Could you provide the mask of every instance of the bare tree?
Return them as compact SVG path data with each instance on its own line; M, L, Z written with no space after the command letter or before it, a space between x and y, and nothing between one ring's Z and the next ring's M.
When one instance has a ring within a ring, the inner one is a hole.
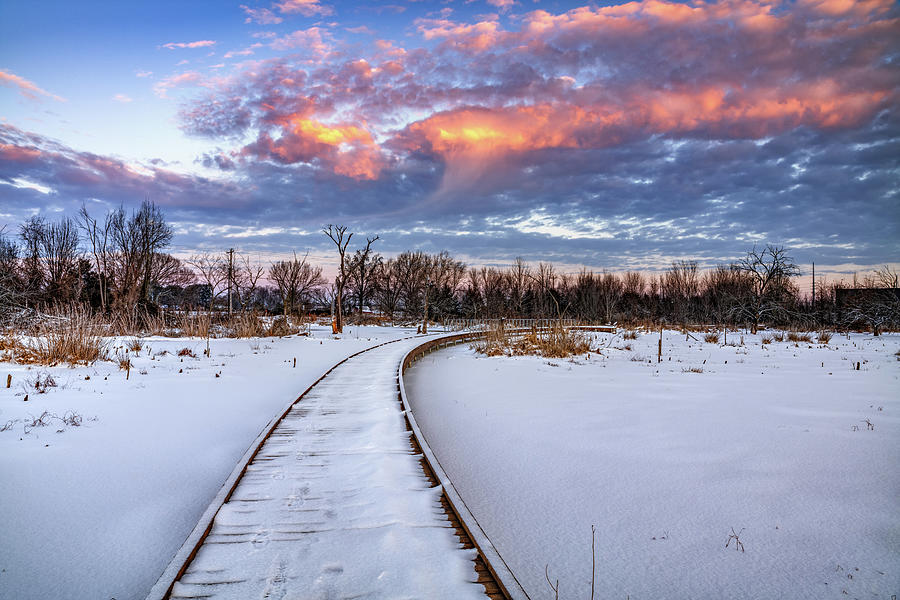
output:
M347 275L345 255L347 247L352 237L353 233L347 233L348 226L337 226L330 224L323 229L323 233L335 243L339 254L339 273L335 281L336 294L335 299L336 303L335 312L335 327L336 333L342 333L343 327L342 311L343 295L344 288L347 283Z
M295 252L293 259L280 261L272 264L269 270L269 277L276 285L281 296L285 315L294 313L298 305L310 300L315 291L326 283L321 274L321 267L314 267L306 261L307 256L298 259Z
M384 314L388 315L392 322L401 305L402 291L400 283L401 276L399 262L395 259L390 259L379 264L376 270L375 289L375 297L379 310Z
M757 333L760 322L764 319L782 315L787 311L787 301L791 295L792 287L790 279L800 274L800 270L783 247L767 244L765 248L759 251L756 246L733 267L749 279L747 292L743 297L738 299L738 310L753 323L752 333Z
M166 222L161 210L151 201L145 200L137 211L128 218L123 207L112 213L110 227L112 246L113 250L110 255L110 271L116 285L116 303L123 309L132 310L140 303L148 303L150 299L150 292L153 281L153 267L154 255L160 252L169 245L174 234L172 229Z
M101 310L106 311L108 307L109 251L110 238L112 227L112 213L107 213L102 228L96 219L90 216L85 205L83 203L78 214L80 228L84 231L91 246L91 253L94 258L94 264L99 280L99 291L101 306Z
M199 280L210 289L209 311L212 311L215 300L222 293L226 279L227 271L223 266L223 262L222 258L215 254L208 252L204 252L192 256L186 261L194 270Z
M239 265L235 273L234 277L238 292L239 301L243 311L250 305L262 278L265 274L266 270L259 262L253 263L248 255L241 255Z
M381 238L377 235L372 238L367 238L365 249L357 250L349 262L348 267L349 279L348 283L356 300L359 318L362 318L364 306L371 298L373 293L375 274L377 268L382 259L380 255L371 253L371 245Z
M525 300L528 289L530 274L530 268L521 257L517 257L508 273L510 301L515 316L524 316L525 310Z

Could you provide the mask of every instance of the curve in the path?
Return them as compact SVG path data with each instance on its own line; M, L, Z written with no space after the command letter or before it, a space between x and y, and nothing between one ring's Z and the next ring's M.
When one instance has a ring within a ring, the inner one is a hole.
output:
M374 346L341 360L313 384L261 434L242 459L147 598L281 598L291 590L368 597L484 598L524 598L502 578L507 569L491 564L499 558L471 524L471 515L456 508L461 503L427 446L416 438L419 434L414 418L396 400L403 402L402 371L410 356L423 349L461 339L457 334L424 343L407 338ZM402 430L405 415L412 436ZM421 469L415 458L425 455Z

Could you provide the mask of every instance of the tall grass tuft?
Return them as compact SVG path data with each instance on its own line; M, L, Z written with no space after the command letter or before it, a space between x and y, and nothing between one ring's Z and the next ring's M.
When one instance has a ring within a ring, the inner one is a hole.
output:
M533 329L528 333L511 332L499 326L495 326L485 332L485 337L475 342L472 346L476 351L490 356L505 355L509 356L520 355L537 355L549 358L563 358L579 354L583 354L591 351L590 340L584 333L567 329L559 324L546 329Z
M704 341L708 343L712 343L717 344L719 341L719 334L716 332L713 332L704 334Z
M55 309L34 325L29 338L20 342L16 358L20 362L36 363L44 365L55 365L63 363L73 365L82 364L86 365L107 357L107 347L108 341L104 339L105 327L102 319L83 306L77 305L70 305Z
M788 341L797 343L798 342L804 342L811 343L812 339L811 335L807 333L789 332L787 336Z
M832 337L832 333L826 331L822 331L818 333L817 342L821 344L828 344Z

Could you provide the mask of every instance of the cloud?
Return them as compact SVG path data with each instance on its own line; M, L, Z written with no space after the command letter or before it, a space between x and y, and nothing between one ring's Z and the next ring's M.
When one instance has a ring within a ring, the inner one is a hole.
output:
M278 16L269 9L265 8L251 8L245 5L240 5L240 7L248 15L244 23L250 23L254 22L263 25L278 24L282 22L283 18Z
M296 50L305 50L316 60L321 59L330 50L331 46L326 40L328 36L328 32L318 27L311 27L304 30L297 30L292 33L274 40L270 43L270 47L275 50L281 51Z
M149 77L153 75L153 71L140 70L135 73L135 76L139 78L145 78Z
M175 88L199 85L203 82L203 78L201 74L195 71L190 71L170 76L156 83L153 88L156 95L161 98L167 98L169 91Z
M130 97L124 94L120 94L113 95L112 99L117 102L124 103L129 103L133 101L134 100Z
M282 2L276 2L273 6L277 8L282 14L300 14L307 17L317 16L315 15L325 16L333 14L333 9L329 6L321 5L318 0L285 0Z
M10 72L0 70L0 84L18 88L21 94L27 98L32 99L37 99L41 96L48 97L59 102L66 102L66 99L46 91L42 89L32 82Z
M172 42L163 44L162 47L173 50L176 49L212 47L218 42L210 40L199 40L201 41L185 42L177 42L179 43Z
M694 255L712 262L758 240L794 242L807 256L843 262L890 260L900 250L895 156L900 153L899 76L893 64L900 32L897 6L880 0L849 4L828 0L791 3L737 0L714 4L647 0L607 6L587 6L561 12L535 10L512 19L480 18L470 22L450 20L451 12L415 21L416 39L404 46L381 39L362 58L319 26L298 30L270 42L284 56L248 63L183 106L180 117L185 133L210 138L225 148L197 159L206 166L254 183L254 197L290 198L297 220L323 214L393 231L407 243L450 244L474 256L490 247L501 257L540 249L572 263L634 265L640 256ZM280 208L264 202L267 212L284 215ZM840 217L861 214L860 222Z

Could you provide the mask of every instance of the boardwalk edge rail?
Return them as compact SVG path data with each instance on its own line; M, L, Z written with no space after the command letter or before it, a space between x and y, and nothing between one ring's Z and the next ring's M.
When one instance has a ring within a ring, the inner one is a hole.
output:
M490 571L504 595L511 600L529 600L529 597L504 560L470 511L445 472L421 431L411 410L403 378L403 374L410 365L427 354L449 346L472 342L484 336L484 332L476 332L447 336L432 340L418 346L407 353L401 361L398 371L398 380L401 399L407 421L422 451L424 459L442 487L444 496Z

